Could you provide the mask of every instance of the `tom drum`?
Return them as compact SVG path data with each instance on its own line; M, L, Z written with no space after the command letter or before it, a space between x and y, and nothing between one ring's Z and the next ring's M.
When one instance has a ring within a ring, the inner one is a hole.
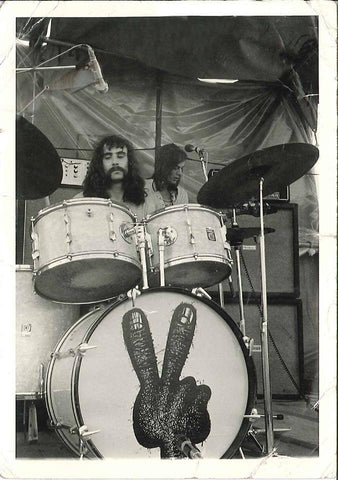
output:
M78 304L87 304L108 300L135 287L141 278L141 264L138 256L136 235L129 236L124 234L135 223L135 218L129 209L113 203L109 200L97 198L81 198L68 200L41 210L35 219L32 219L32 253L34 264L35 288L38 294L46 298L63 303Z
M161 246L163 253L163 259L166 285L190 288L197 287L207 287L218 283L230 276L232 268L231 250L226 238L226 226L221 224L221 217L215 210L196 204L188 204L169 207L154 213L145 221L145 228L151 239L151 247L148 251L150 267L148 274L149 286L160 286Z

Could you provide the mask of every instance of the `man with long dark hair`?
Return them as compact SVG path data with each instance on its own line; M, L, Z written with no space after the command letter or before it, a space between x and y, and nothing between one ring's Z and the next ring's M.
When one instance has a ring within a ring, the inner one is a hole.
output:
M187 156L185 152L175 144L168 144L163 146L159 149L155 163L155 168L153 178L146 180L145 189L148 199L149 207L153 210L179 204L188 204L188 195L184 188L179 185L182 176L185 163Z
M104 138L97 144L86 176L83 183L83 192L75 197L91 197L110 198L114 203L123 204L131 209L137 216L139 221L149 212L146 207L145 200L146 196L144 188L145 184L144 179L140 176L137 163L132 146L126 139L117 135L111 135Z

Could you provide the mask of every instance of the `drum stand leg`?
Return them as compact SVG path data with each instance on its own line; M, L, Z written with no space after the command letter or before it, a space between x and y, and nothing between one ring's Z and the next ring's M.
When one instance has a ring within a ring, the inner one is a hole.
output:
M38 439L38 430L37 415L36 406L34 402L35 401L30 401L28 407L28 416L27 437L27 442L29 443L36 442ZM27 407L24 405L24 409Z

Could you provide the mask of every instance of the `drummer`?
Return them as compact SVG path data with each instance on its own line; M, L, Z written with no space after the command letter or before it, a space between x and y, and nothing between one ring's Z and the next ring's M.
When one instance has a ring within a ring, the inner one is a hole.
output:
M139 173L138 166L131 143L122 137L115 135L111 135L102 139L97 145L93 153L93 156L83 183L83 191L75 196L75 198L84 197L89 197L110 198L114 203L121 204L131 209L139 221L151 212L146 203L145 182Z
M183 172L184 167L187 157L186 153L176 145L172 143L160 147L155 162L155 167L153 177L145 181L145 190L147 197L147 201L148 209L152 211L179 204L188 204L188 195L184 188L179 185Z

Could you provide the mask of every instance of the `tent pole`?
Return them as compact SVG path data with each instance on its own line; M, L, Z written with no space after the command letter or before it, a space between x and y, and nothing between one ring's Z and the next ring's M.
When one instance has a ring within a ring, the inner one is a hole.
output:
M155 159L157 158L157 154L158 150L161 145L162 133L162 96L163 76L163 72L158 70L156 80L156 113L155 136Z

